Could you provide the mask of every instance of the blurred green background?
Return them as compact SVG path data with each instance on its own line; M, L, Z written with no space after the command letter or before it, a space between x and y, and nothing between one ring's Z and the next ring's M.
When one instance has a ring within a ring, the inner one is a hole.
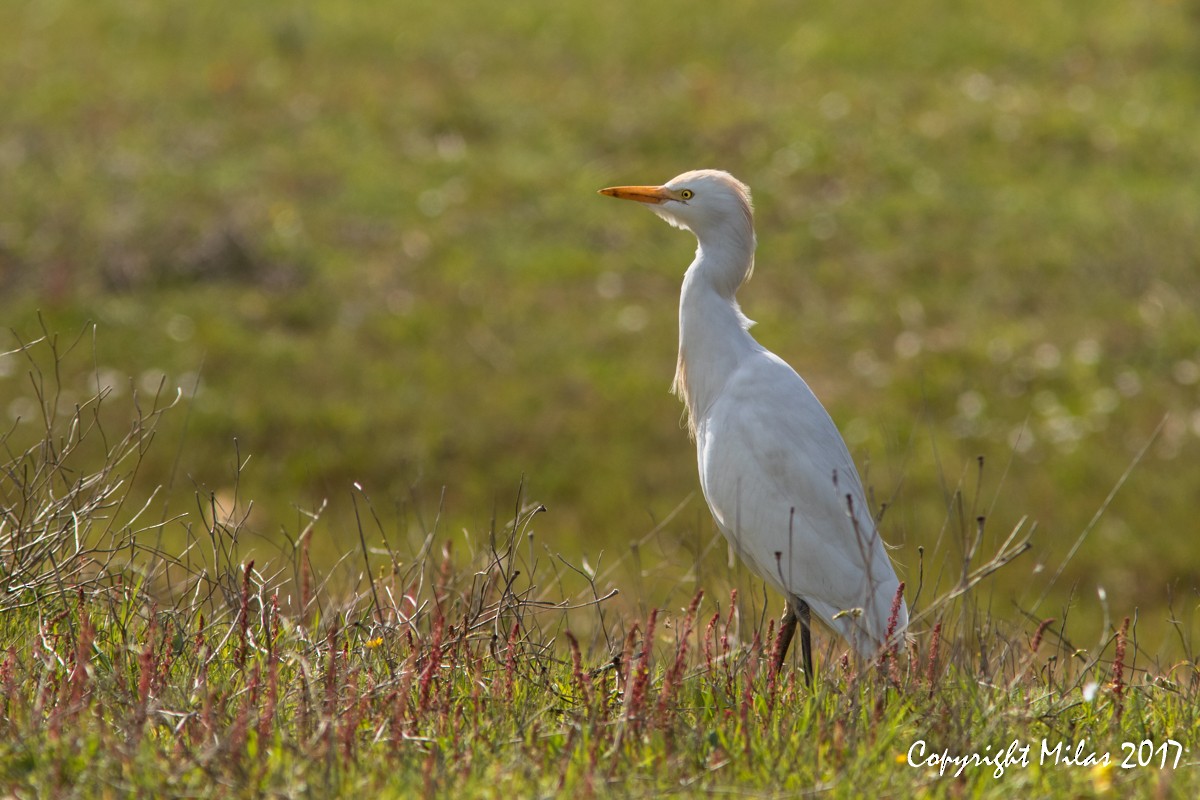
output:
M927 598L953 581L977 514L987 515L986 552L1026 516L1037 524L1033 551L995 578L991 613L1063 617L1089 647L1101 634L1100 586L1115 618L1139 611L1142 648L1171 658L1180 650L1167 603L1192 641L1200 561L1200 1L816 2L405 3L10 0L0 5L0 310L7 351L47 328L69 340L96 323L64 365L64 408L107 385L112 419L127 421L132 390L181 389L185 400L167 419L136 488L143 496L160 483L180 512L195 508L194 489L255 502L248 526L269 541L328 499L313 547L327 560L358 546L350 494L357 481L386 518L418 538L436 516L446 538L474 541L511 516L519 491L550 509L535 522L538 542L576 562L631 565L611 580L642 603L685 603L698 579L711 593L731 581L695 478L694 455L669 386L675 364L677 287L695 243L643 211L596 196L602 185L661 182L691 167L724 167L752 185L757 206L758 271L740 297L760 340L799 368L840 425L878 502L890 503L882 527L912 593L924 545ZM25 358L0 357L0 417L10 450L38 433ZM1146 443L1149 447L1055 584L1049 580ZM654 530L633 560L628 544Z

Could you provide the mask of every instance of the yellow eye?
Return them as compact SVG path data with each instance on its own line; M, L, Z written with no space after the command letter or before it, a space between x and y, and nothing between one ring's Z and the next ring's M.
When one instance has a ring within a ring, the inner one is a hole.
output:
M689 189L683 189L680 193L680 197L684 200L690 200L694 196L694 192Z

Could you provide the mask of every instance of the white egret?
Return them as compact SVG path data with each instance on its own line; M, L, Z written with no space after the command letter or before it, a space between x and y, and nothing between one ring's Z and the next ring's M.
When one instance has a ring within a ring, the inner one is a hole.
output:
M893 639L903 636L909 619L899 583L873 519L855 465L833 421L803 379L783 360L759 344L748 332L751 322L742 314L734 294L752 273L756 243L750 189L725 171L703 170L685 172L660 186L624 186L599 190L602 195L644 203L671 225L692 231L699 242L695 257L684 275L680 299L678 364L673 389L685 405L697 452L701 488L718 526L743 562L787 599L781 624L779 662L783 660L799 620L806 681L812 680L810 612L845 639L862 658L874 658L888 642L889 623ZM894 619L891 615L894 599L901 600Z

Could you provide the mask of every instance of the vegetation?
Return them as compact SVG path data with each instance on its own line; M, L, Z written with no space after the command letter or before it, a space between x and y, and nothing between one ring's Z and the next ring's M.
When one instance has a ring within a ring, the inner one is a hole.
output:
M993 743L1086 740L1119 756L1122 741L1193 741L1199 561L1193 504L1200 471L1200 120L1197 2L944 3L752 3L412 4L389 15L373 4L11 0L0 4L0 462L0 774L12 793L465 791L475 793L716 791L740 786L767 795L803 787L958 793L1190 793L1193 757L1177 770L1012 769L995 781L976 768L953 781L893 762L917 738L960 753ZM860 464L918 618L915 645L880 668L838 664L837 642L820 637L823 671L813 694L764 668L778 601L730 561L696 489L692 452L671 395L678 282L693 245L649 216L594 197L600 186L658 181L700 165L727 168L754 187L760 243L757 272L741 296L759 339L797 366L826 403ZM996 557L1006 564L963 595L958 590Z
M715 602L698 590L685 608L651 610L642 618L610 613L591 569L536 560L522 546L539 507L518 508L510 524L496 528L463 569L451 557L451 538L432 528L416 551L407 554L392 531L365 514L356 591L336 596L325 589L308 556L311 526L296 536L284 569L270 572L238 560L244 517L198 514L186 525L192 544L180 554L152 544L166 522L112 526L162 411L148 407L123 437L109 437L97 421L98 397L48 433L39 447L10 460L0 540L0 787L11 797L210 796L643 796L737 791L777 797L811 793L1001 797L1194 794L1200 782L1187 738L1197 730L1200 684L1193 663L1168 673L1139 666L1136 629L1128 618L1090 654L1069 644L1049 619L1027 637L995 622L976 602L977 583L1024 551L1025 542L1011 541L987 563L967 564L953 592L915 609L930 625L928 633L886 652L876 664L855 664L828 646L812 690L794 665L774 671L774 625L745 617L735 595ZM95 472L72 466L78 451L97 438L111 443Z

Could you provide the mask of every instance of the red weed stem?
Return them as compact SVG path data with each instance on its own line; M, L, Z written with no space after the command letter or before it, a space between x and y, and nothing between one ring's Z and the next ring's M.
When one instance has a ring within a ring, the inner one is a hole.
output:
M666 709L671 702L681 680L683 672L686 666L686 658L688 650L688 643L693 629L696 612L703 594L703 590L698 590L687 610L683 625L682 631L678 638L674 662L665 675L657 706L657 712L660 718L665 722Z
M456 675L459 664L459 660L461 653L461 639L456 639L447 646L446 652L449 656L448 675ZM454 684L453 680L448 680L443 682L444 691L442 704L441 708L445 711L449 711L452 707ZM454 628L452 626L449 632L453 635ZM452 725L455 721L452 717L451 721Z
M272 595L270 608L266 616L266 625L265 636L268 659L272 660L276 658L275 649L275 639L278 631L279 615L279 600L278 591L275 591Z
M505 677L505 694L508 699L512 699L514 693L516 666L516 645L520 631L518 622L514 621L509 633L506 644Z
M720 619L720 612L716 611L707 626L704 636L704 654L708 673L711 677L714 667L714 661L712 649L715 642L715 631Z
M584 707L590 709L591 703L588 686L583 674L580 649L575 636L568 630L566 634L572 658L573 679L576 685L580 701Z
M170 670L175 658L175 654L172 644L174 637L173 623L168 619L164 625L159 644L159 655L157 659L157 667L152 684L151 691L154 696L158 696L167 684Z
M347 700L345 713L339 715L341 726L341 740L343 760L348 765L352 763L352 759L356 733L358 728L360 711L357 682L357 669L348 675L346 680Z
M782 624L779 635L775 634L774 619L768 620L768 628L765 640L773 643L767 666L767 678L768 690L773 699L777 672L776 665L781 652L782 638Z
M256 707L258 690L260 678L260 668L256 665L247 686L246 692L236 718L229 734L228 749L231 754L240 754L244 747L248 732L251 710Z
M732 659L728 658L731 652L729 641L729 633L736 610L737 588L730 591L730 605L720 643L720 648L726 683L726 690L730 696L734 696L734 680Z
M198 679L204 696L200 718L201 731L205 739L211 739L215 731L214 716L214 700L207 679L209 670L201 668ZM211 655L209 648L205 645L201 662L206 663Z
M409 707L409 703L413 677L416 670L410 667L405 667L402 673L400 685L393 698L393 703L391 724L392 728L392 744L394 749L398 749L399 745L404 741L404 736L407 731L406 718L406 713Z
M248 650L248 639L250 620L251 577L254 561L250 560L245 566L243 578L238 621L238 647L236 653L236 661L239 669L244 668Z
M935 625L932 631L927 667L927 680L930 698L932 698L934 693L936 676L937 676L936 668L937 660L939 653L942 622L939 620Z
M16 645L11 645L8 650L4 660L0 667L0 690L5 704L0 710L0 719L9 720L9 706L14 700L16 693L15 667L17 659Z
M330 627L327 636L327 643L328 657L325 678L324 714L327 720L332 720L336 715L337 697L339 689L338 682L338 638L339 630L336 618Z
M138 656L138 684L136 706L134 714L134 726L139 735L146 718L149 699L153 689L155 674L155 636L157 629L157 616L152 608L150 614L150 620L146 635L146 646Z
M649 614L641 653L631 689L631 697L629 707L629 716L635 719L640 718L645 701L649 677L649 668L658 609L652 609Z
M632 659L637 636L640 632L639 626L635 623L626 636L622 652L617 665L617 678L622 692L626 710L628 713L629 702L632 696L631 691L633 680L633 672Z
M199 613L197 628L193 641L193 648L195 652L199 653L204 650L205 640L204 636L205 624L205 619L203 613Z
M1030 644L1031 653L1036 653L1042 641L1045 632L1051 624L1055 622L1056 618L1048 618L1041 621L1032 638Z
M891 681L894 685L899 686L899 639L904 637L895 637L898 625L899 611L902 603L905 586L905 582L900 582L898 586L892 601L885 640L888 646L888 673Z
M451 557L451 542L447 541L443 546L443 559L440 566L438 579L435 589L435 603L440 614L442 602L448 593L451 579L452 566Z
M257 730L260 756L265 756L274 723L278 699L278 660L273 654L267 657L266 697L262 711L259 717Z
M433 694L431 688L434 677L440 668L442 653L442 638L444 631L444 620L440 613L434 617L430 650L426 665L421 674L418 686L418 714L423 717L430 708Z
M1119 725L1123 712L1123 698L1125 686L1124 681L1124 667L1123 662L1126 652L1127 636L1130 620L1128 616L1123 619L1123 624L1116 637L1115 656L1113 667L1113 690L1115 705L1115 724Z
M745 752L748 757L751 752L751 735L750 714L754 693L754 682L756 675L759 654L761 654L761 640L756 631L751 647L743 675L743 688L740 712L744 741Z
M311 564L309 554L311 536L306 536L301 545L299 570L300 574L300 620L302 626L306 624L308 619L308 611L312 600L311 581Z
M58 739L64 720L74 718L82 708L87 690L91 650L94 634L89 615L82 607L82 592L80 598L80 625L75 644L72 665L65 684L59 686L61 701L49 718L49 733L52 738Z
M69 677L69 696L68 705L73 715L83 703L89 682L90 662L92 646L94 640L95 630L87 613L82 612L73 668Z
M732 589L730 593L730 604L721 641L722 651L723 654L728 654L729 650L728 638L729 636L729 630L732 624L733 618L736 612L737 593L737 589Z

